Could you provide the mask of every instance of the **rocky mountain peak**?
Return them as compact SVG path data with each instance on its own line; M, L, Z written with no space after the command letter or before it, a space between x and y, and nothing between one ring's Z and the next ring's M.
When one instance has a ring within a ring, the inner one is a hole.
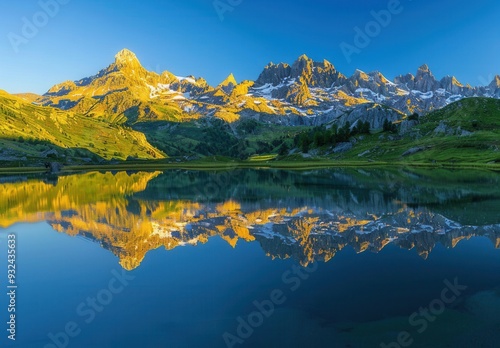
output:
M433 91L440 88L440 84L435 78L427 64L424 64L419 68L415 77L415 83L413 88L420 91L425 92Z
M459 87L463 87L463 86L453 75L451 79L451 80L453 84L459 86Z
M426 64L421 65L418 69L418 72L427 73L431 73L429 66Z
M313 60L309 58L306 54L302 54L302 55L298 57L297 61L311 61Z
M356 69L352 77L352 79L358 80L369 81L370 79L370 77L364 72L362 70Z
M236 85L237 87L237 82L233 74L231 73L225 80L218 85L218 88L221 88L225 93L230 94L233 90Z
M219 84L219 86L223 87L224 86L234 85L235 87L237 84L237 82L233 74L234 73L230 73L226 79Z
M370 82L371 86L369 88L380 93L383 91L378 89L382 88L386 88L395 84L391 82L391 81L384 76L381 72L377 71L374 71L367 74L363 72L361 72L359 76L361 77L362 75L363 80L366 81Z
M453 76L445 76L440 82L440 87L451 93L455 94L459 94L462 90L465 87Z
M496 75L495 77L489 86L492 88L496 88L494 89L500 88L500 75Z
M395 85L384 76L384 75L377 71L366 73L358 69L357 69L352 76L348 79L348 83L343 86L343 90L348 93L354 95L361 96L357 93L364 93L370 91L372 91L368 93L373 93L383 95L388 95L389 90L393 91ZM379 99L375 98L378 103Z
M335 70L335 66L330 62L328 60L324 59L322 63L322 66L327 69L331 69Z
M66 81L64 82L56 85L49 89L49 91L44 95L55 96L61 96L65 95L69 93L77 88L75 82L71 81Z
M423 64L422 67L421 65L417 71L416 77L417 79L421 78L430 77L434 78L434 77L428 65L427 64Z
M290 83L301 80L310 87L318 87L329 88L334 85L339 86L343 81L347 80L346 77L336 70L333 64L326 59L317 63L304 54L299 57L291 66L285 63L281 63L277 64L269 63L254 84L258 87L267 84L272 84L273 86L286 85L290 86Z
M304 77L307 82L309 82L311 76L313 71L313 61L304 54L299 57L294 63L291 68L291 77L294 78Z
M463 87L462 83L460 83L456 77L447 75L449 76L445 76L441 81L443 83L444 83L460 87Z
M105 73L111 73L118 70L130 77L136 77L140 75L144 78L148 73L142 66L140 62L134 53L127 49L123 49L115 55L115 59L114 63L109 66Z
M127 49L123 49L115 55L115 64L120 64L139 63L138 59L134 53Z
M387 85L389 85L393 83L381 73L382 72L376 71L370 74L375 81L380 84Z
M266 84L271 84L275 86L279 84L286 78L290 77L291 72L291 68L288 64L284 63L275 64L271 62L265 68L258 78L255 83L258 87Z
M412 88L414 83L415 77L413 74L409 73L405 75L400 75L395 77L394 82L395 83L399 85L403 86L406 88Z

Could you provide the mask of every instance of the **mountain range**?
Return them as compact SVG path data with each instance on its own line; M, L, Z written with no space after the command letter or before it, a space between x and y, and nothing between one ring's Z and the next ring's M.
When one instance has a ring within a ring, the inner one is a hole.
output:
M338 71L329 61L316 62L303 54L291 65L284 63L269 63L255 81L242 81L238 83L232 73L217 86L212 87L201 77L179 77L167 71L160 74L148 71L143 67L134 53L125 49L116 55L113 63L93 76L76 81L66 81L50 88L48 92L33 101L39 105L55 107L64 110L71 110L88 116L103 117L112 122L131 124L140 121L162 120L183 121L212 116L230 122L250 117L278 123L315 125L335 120L351 110L366 104L379 104L389 107L402 114L425 114L467 97L479 97L500 98L500 75L487 86L473 87L461 84L455 77L449 75L437 81L427 65L422 65L415 75L410 74L400 75L391 81L378 71L367 73L357 70L350 78Z
M464 147L473 150L468 158L478 159L477 151L481 151L481 161L487 163L500 161L498 154L498 137L500 105L500 75L487 86L464 86L450 75L437 81L427 65L421 66L415 74L398 75L392 82L379 72L364 73L358 69L350 78L341 73L329 61L315 62L303 54L291 65L269 63L255 81L237 81L232 73L217 86L212 86L202 77L178 76L166 71L161 74L146 70L133 52L124 49L115 56L114 62L94 75L77 81L66 81L52 87L42 96L29 93L13 95L0 91L0 117L5 120L0 126L0 160L9 164L27 162L40 166L47 158L70 164L132 159L162 159L174 156L190 159L214 156L248 159L256 155L270 154L288 156L302 153L302 157L359 158L372 161L381 159L395 161L422 158L421 153L445 154L443 161L456 161L456 154L448 150ZM398 134L376 135L383 130ZM423 158L427 161L437 160L434 155Z

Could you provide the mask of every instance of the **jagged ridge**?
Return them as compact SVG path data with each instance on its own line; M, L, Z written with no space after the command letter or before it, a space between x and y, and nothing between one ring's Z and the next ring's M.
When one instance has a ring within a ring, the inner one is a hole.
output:
M52 87L38 102L45 105L76 111L98 117L105 117L117 122L134 122L148 120L165 120L182 121L205 117L216 117L232 122L244 117L253 117L257 115L274 115L277 124L286 116L301 116L305 118L317 118L324 122L332 121L349 110L365 103L378 103L408 114L416 112L424 114L466 97L478 96L500 98L500 79L497 75L490 85L482 87L463 86L455 77L447 76L438 81L427 65L422 65L415 75L409 74L397 76L392 82L379 72L366 73L358 70L350 77L346 77L328 61L316 62L305 55L300 56L291 66L285 63L268 64L255 82L243 81L238 84L232 73L218 86L212 87L202 78L178 77L168 71L159 74L145 70L133 52L124 49L116 55L114 63L94 76L74 82L69 81Z

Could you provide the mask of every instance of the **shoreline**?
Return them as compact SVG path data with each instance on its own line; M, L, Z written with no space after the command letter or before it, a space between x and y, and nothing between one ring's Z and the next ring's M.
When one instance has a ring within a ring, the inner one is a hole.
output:
M447 169L470 169L500 171L500 164L470 163L437 163L407 162L389 162L375 161L371 162L365 161L329 161L325 160L297 161L288 161L266 161L262 162L252 161L228 161L196 162L160 163L153 161L113 164L79 165L64 166L60 172L56 173L52 173L44 167L14 167L0 168L0 175L9 174L43 174L43 173L55 175L60 174L67 174L92 171L138 171L179 169L205 171L215 171L239 169L258 169L267 170L271 169L304 171L317 169L340 168L380 168L384 167L393 168L397 167L402 168Z

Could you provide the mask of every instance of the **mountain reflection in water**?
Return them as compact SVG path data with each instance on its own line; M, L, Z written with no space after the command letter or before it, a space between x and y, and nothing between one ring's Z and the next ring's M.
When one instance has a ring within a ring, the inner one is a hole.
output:
M500 249L500 216L497 209L500 205L499 177L496 173L436 170L429 172L342 170L322 170L303 173L296 172L243 170L223 172L199 172L176 170L167 172L107 173L94 172L60 177L51 181L36 178L11 182L7 180L0 184L0 227L7 227L19 222L47 221L56 231L93 240L118 257L123 268L131 270L140 266L148 251L162 247L168 250L183 246L207 243L211 237L219 236L234 248L238 242L258 242L268 257L276 258L294 258L305 266L316 260L329 261L342 249L350 247L359 252L378 252L391 242L405 249L414 249L425 259L438 243L452 249L462 240L480 236L488 237Z

